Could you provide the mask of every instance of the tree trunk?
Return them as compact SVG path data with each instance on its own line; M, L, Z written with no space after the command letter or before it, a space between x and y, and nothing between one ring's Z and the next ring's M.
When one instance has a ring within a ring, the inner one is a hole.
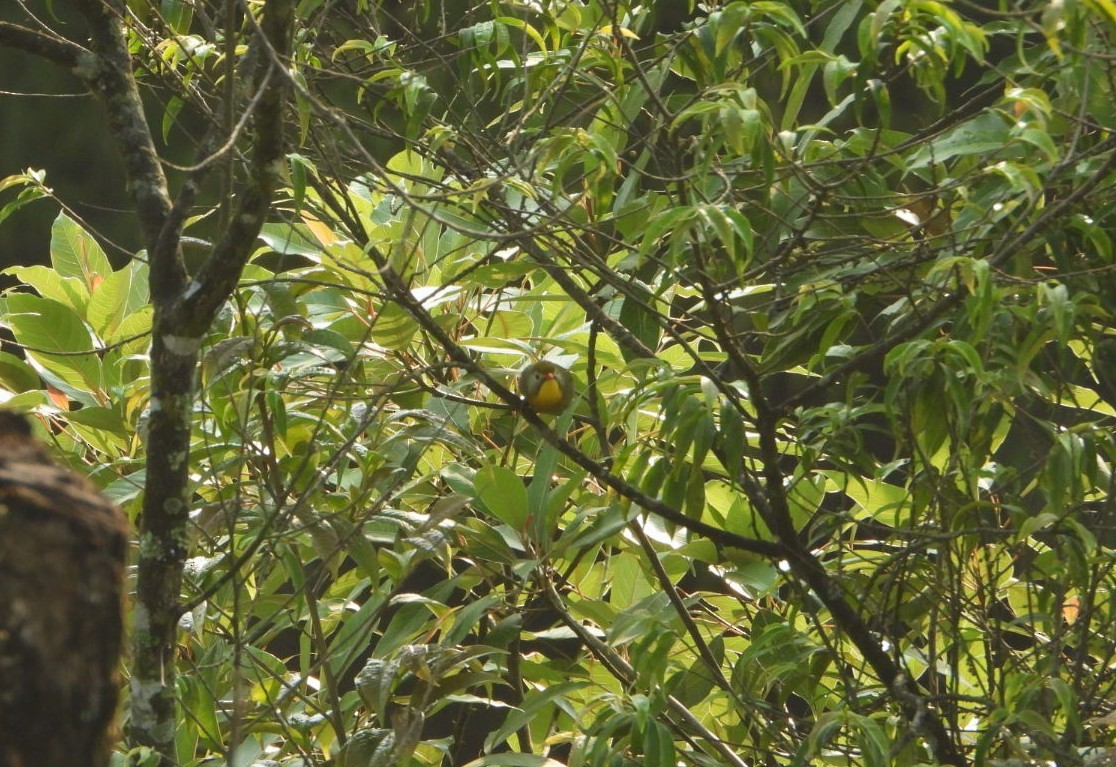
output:
M117 669L122 637L122 593L127 524L122 514L82 478L55 464L31 435L29 423L18 415L0 411L0 767L103 767L108 764L119 683Z

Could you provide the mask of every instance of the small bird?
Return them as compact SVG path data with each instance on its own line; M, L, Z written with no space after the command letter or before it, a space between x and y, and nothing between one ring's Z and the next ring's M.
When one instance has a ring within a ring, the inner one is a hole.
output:
M55 463L41 444L33 437L30 424L22 415L0 409L0 681L0 767L107 767L109 760L119 682L117 671L123 633L124 562L128 530L125 516L81 476Z
M544 360L529 365L518 376L518 390L529 405L539 413L554 414L563 412L572 400L575 393L572 375L569 370L550 361Z

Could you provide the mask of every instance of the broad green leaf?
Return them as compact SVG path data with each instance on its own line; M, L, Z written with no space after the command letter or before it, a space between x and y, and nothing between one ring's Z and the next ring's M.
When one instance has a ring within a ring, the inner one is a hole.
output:
M892 526L903 526L909 521L911 494L907 489L883 481L863 479L859 481L850 482L845 478L834 472L827 472L830 480L837 484L846 494L856 502L855 518L870 519L876 522Z
M489 465L479 470L474 477L474 493L492 516L518 531L525 531L531 511L528 507L528 494L522 478L504 467Z
M572 680L547 686L541 689L527 691L522 704L509 713L501 726L489 734L485 741L485 749L489 750L507 740L517 731L526 726L548 709L558 707L561 703L560 699L586 686L584 681Z
M509 752L511 753L490 754L467 763L462 767L565 767L561 761L539 755Z
M37 373L21 359L14 355L7 352L0 352L0 381L6 390L13 393L27 392L38 389L40 385L40 379Z
M146 299L146 282L140 287L133 284L137 276L136 270L129 265L107 275L94 289L90 298L86 315L87 321L100 338L110 342L119 338L120 328L129 317L140 308L142 302L136 299L141 296Z
M610 559L609 568L611 587L609 600L612 605L621 610L626 610L653 593L654 589L644 572L638 557L627 553L623 553L614 556Z
M31 287L42 297L51 299L75 311L80 315L84 315L90 296L90 291L84 282L76 277L64 277L54 269L42 265L26 267L14 267L4 270L4 274L11 274L22 283Z
M648 721L644 734L643 750L644 754L644 763L650 767L674 767L677 761L675 753L674 743L670 731L656 721Z
M53 223L51 234L51 263L56 272L63 278L78 278L89 292L96 288L98 284L112 272L108 259L94 237L87 232L76 222L64 213L60 213Z
M52 300L24 294L9 294L7 298L8 322L18 341L25 346L29 359L76 391L91 394L99 393L103 384L101 362L94 350L93 341L86 327L78 316L69 308Z
M418 330L418 324L403 309L396 304L392 303L386 306L371 322L370 336L374 341L388 349L401 350L406 348Z
M932 163L943 163L959 156L979 156L986 159L989 153L993 153L1003 148L1008 140L1008 124L999 116L992 114L985 114L961 123L916 152L906 163L908 170L918 170Z

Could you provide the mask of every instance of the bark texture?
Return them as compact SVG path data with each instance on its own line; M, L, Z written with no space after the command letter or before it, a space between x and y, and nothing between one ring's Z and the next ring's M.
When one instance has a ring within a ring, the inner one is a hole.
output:
M119 684L117 670L122 638L122 596L127 524L121 512L80 476L54 463L34 437L24 417L0 410L0 767L103 767L108 764Z

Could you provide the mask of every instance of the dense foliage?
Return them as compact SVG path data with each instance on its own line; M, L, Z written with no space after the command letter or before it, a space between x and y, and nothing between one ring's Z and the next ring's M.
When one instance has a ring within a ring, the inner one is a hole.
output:
M1094 761L1109 744L1116 652L1112 421L1116 397L1112 230L1116 229L1115 5L1107 1L979 5L921 0L686 3L409 4L305 1L298 5L290 60L289 147L279 195L230 301L219 310L202 347L189 462L190 508L177 654L177 762L190 764L491 765L1015 764ZM136 516L148 455L150 306L145 253L114 270L96 237L63 211L54 226L50 266L8 269L21 283L3 298L3 321L17 343L0 355L7 406L38 412L63 451ZM126 26L153 133L172 147L198 142L199 160L216 153L185 224L186 265L198 264L226 226L243 177L254 95L243 76L266 4L130 0ZM571 367L580 388L574 411L542 422L509 391L520 368L543 357ZM2 217L51 190L32 172L5 180ZM227 128L218 142L200 136L210 123ZM154 758L125 738L133 760Z

